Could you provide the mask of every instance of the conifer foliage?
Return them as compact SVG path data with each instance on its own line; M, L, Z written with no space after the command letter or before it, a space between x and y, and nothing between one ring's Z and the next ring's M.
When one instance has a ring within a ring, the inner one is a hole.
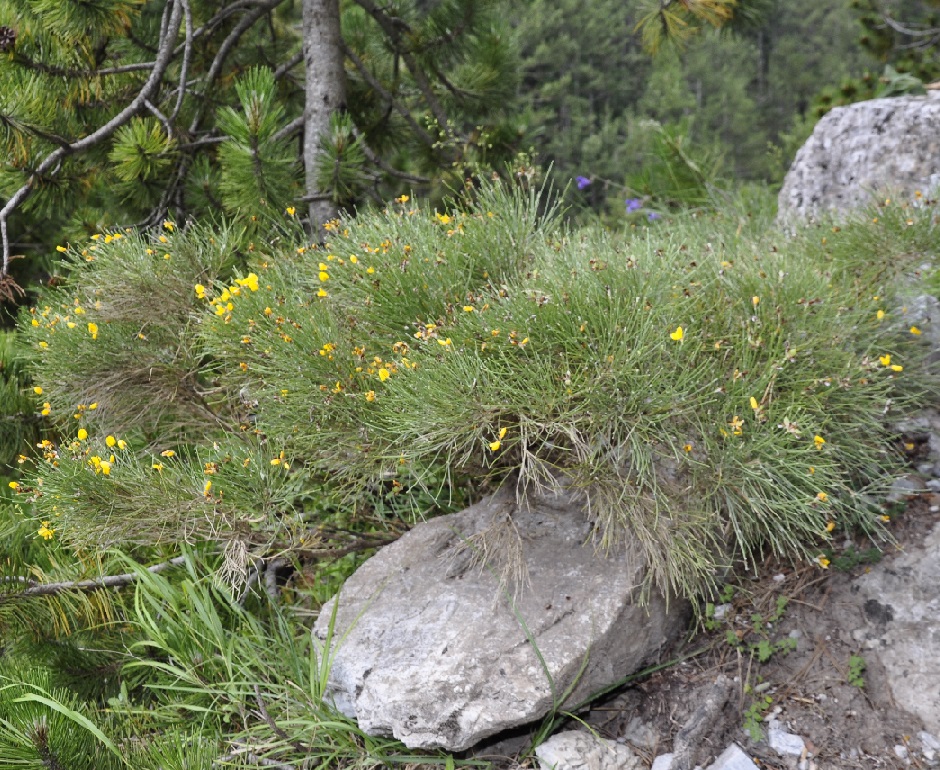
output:
M466 171L511 155L519 135L500 113L514 87L512 50L489 2L450 0L427 11L410 2L388 9L363 0L343 6L335 83L324 84L342 94L348 80L349 99L333 99L324 117L322 103L304 104L304 38L313 39L310 24L301 26L301 13L317 18L337 0L269 0L101 0L91 3L62 0L0 0L0 189L3 260L0 272L8 289L12 258L90 236L105 226L157 225L169 216L179 223L211 214L248 211L263 219L306 201L326 201L329 206L315 217L325 222L341 208L386 193L388 183L433 186L443 175L461 179ZM304 157L299 139L305 120L326 127L306 137L308 153ZM308 165L306 189L303 184L303 160Z

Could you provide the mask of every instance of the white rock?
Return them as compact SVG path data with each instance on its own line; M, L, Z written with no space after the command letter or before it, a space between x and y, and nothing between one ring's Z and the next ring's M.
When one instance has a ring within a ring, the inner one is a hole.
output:
M582 731L572 730L556 734L537 747L535 752L541 770L641 770L645 764L627 747Z
M629 675L653 659L684 625L687 604L675 599L668 603L655 591L645 607L636 602L644 568L628 547L614 548L605 556L591 545L592 528L579 493L560 492L517 507L511 489L460 512L423 523L367 561L344 585L338 597L328 697L370 735L394 736L412 748L464 750L497 733L538 720L550 711L557 696L572 687L568 707ZM487 570L473 561L472 539L501 534L520 544L528 579L513 592L500 587L497 563ZM323 608L313 631L321 643L326 639L333 601Z
M940 740L930 733L926 731L919 731L918 736L925 748L928 748L936 751L940 750Z
M779 727L772 726L768 730L768 745L782 756L800 756L803 752L805 748L805 742L801 737L785 731Z
M673 753L666 753L656 757L653 762L650 770L670 770L672 765L673 757Z
M937 149L937 137L940 133L940 99L936 96L905 96L864 101L832 110L818 122L810 138L799 151L785 178L778 200L778 221L782 224L790 224L815 217L827 211L845 212L870 203L875 195L889 188L902 196L912 198L917 190L926 195L940 183L940 153Z
M900 759L906 759L908 756L908 750L905 746L901 745L895 745L893 748L894 754Z
M707 770L758 770L757 766L737 744L731 743L714 762L709 766Z

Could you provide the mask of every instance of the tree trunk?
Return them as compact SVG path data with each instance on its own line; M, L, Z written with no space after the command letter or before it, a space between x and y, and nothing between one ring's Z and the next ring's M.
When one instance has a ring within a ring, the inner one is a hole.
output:
M340 23L339 0L303 0L304 59L306 67L304 147L303 154L306 196L309 201L310 228L315 238L323 234L322 225L337 216L338 210L329 192L319 188L317 171L322 139L329 136L331 114L346 108L346 87Z

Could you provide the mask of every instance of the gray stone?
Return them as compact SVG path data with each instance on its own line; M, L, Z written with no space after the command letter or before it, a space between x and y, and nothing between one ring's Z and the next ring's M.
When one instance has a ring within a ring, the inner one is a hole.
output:
M627 747L582 731L571 730L555 734L535 749L535 753L541 770L639 770L646 765Z
M924 96L910 96L871 100L833 109L818 122L812 135L799 151L785 178L778 200L778 222L789 225L808 220L828 211L845 212L870 203L873 197L888 192L910 198L918 191L926 195L940 184L940 97L934 93Z
M673 753L666 753L656 757L653 762L650 770L671 770L673 759Z
M926 731L919 731L918 736L925 748L936 751L940 750L940 740L930 733Z
M411 747L464 750L499 732L536 721L564 702L569 708L651 662L683 626L688 605L674 598L670 603L653 590L645 607L638 602L645 566L626 546L602 552L591 543L593 529L580 494L558 491L518 504L511 490L505 490L459 513L422 523L369 560L347 581L338 596L328 696L369 735L392 735ZM524 577L505 586L499 574L506 565L495 558L484 568L476 557L482 552L516 555L515 567ZM326 638L333 602L325 605L313 631L322 644Z
M800 756L805 749L805 742L800 736L790 733L783 729L778 725L771 724L768 730L768 736L767 741L769 746L781 756Z
M758 770L757 766L737 744L731 743L714 762L709 766L707 770Z
M893 482L890 489L885 498L887 502L892 503L901 502L912 496L922 493L926 490L926 486L921 479L911 476L906 476L897 479Z
M898 706L918 716L932 735L940 733L940 593L937 589L940 584L940 525L935 525L932 531L917 545L877 565L856 580L860 614L865 620L868 640L864 646L875 653L885 667L887 681Z

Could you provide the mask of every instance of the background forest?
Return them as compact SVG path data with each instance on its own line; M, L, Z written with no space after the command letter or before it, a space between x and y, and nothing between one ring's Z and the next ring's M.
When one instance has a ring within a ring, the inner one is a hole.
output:
M555 468L600 489L598 536L612 543L627 528L641 541L652 585L699 599L724 563L753 566L764 552L827 566L834 530L878 534L882 516L868 502L900 468L882 406L900 408L934 387L913 330L882 321L912 256L930 247L932 210L890 207L822 238L812 229L777 249L773 197L795 152L829 108L874 96L918 93L940 74L935 48L939 5L925 0L700 0L684 3L563 0L405 0L380 7L369 0L98 0L0 0L0 222L3 226L0 446L5 475L0 523L0 766L76 768L330 767L463 762L447 755L413 757L398 742L366 736L322 700L331 654L309 635L310 620L361 560L423 518L459 509L511 478L537 482ZM681 537L663 529L656 507L664 459L688 465L694 496L672 502ZM315 46L312 8L334 10L340 34ZM332 45L340 72L308 79L317 52ZM330 110L312 110L311 85L333 83L319 98ZM624 485L637 485L639 502L624 503ZM758 480L750 471L755 457L770 470Z

